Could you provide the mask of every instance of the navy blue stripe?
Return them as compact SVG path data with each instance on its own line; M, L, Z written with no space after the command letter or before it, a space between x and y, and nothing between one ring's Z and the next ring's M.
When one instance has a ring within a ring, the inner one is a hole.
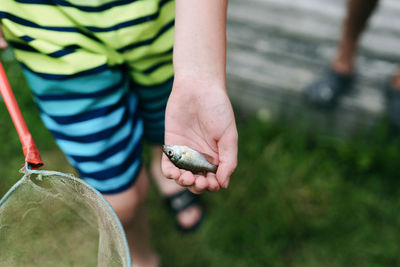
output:
M76 51L66 50L58 50L60 51L56 51L52 53L48 54L47 55L54 58L59 58L67 55L70 54L74 53Z
M118 143L106 150L96 155L90 156L78 156L68 155L77 162L99 161L103 161L112 156L125 149L131 141L132 137L132 134L130 134L124 139L123 139ZM132 124L132 133L136 125Z
M16 16L7 12L0 11L0 18L10 20L18 24L25 26L42 29L55 31L66 32L79 32L79 33L83 32L82 30L76 27L71 27L51 26L43 26L25 19Z
M145 40L132 44L126 46L121 48L117 49L118 52L122 53L136 48L141 46L148 45L152 43L164 33L174 26L175 21L173 19L172 21L165 25L164 26L155 36L149 39Z
M170 54L172 55L173 51L173 47L171 47L171 48L163 52L159 52L159 53L152 54L152 57L160 57Z
M49 5L53 5L53 6L57 5L61 6L77 8L77 9L88 12L99 12L107 10L116 6L120 6L129 4L137 1L139 0L126 0L112 1L99 6L90 6L74 5L64 0L15 0L16 2L24 4L28 4Z
M41 29L53 31L64 32L74 32L79 33L89 38L97 41L101 43L103 43L98 38L91 34L85 31L80 28L74 27L49 26L43 26L20 17L14 15L7 12L0 11L0 18L3 19L7 19L24 26ZM28 36L24 38L27 38L32 40L34 39Z
M51 0L14 0L15 2L25 4L32 4L49 5L57 5Z
M41 53L41 52L34 48L34 47L21 43L13 41L8 41L10 42L8 43L16 49L30 52ZM47 54L46 55L54 58L58 58L72 53L76 51L68 48L66 48Z
M123 106L125 101L126 95L122 96L120 100L114 104L104 107L87 111L84 112L86 113L81 114L66 116L60 116L46 115L48 116L52 119L59 124L69 124L76 123L93 119L105 116L113 112L118 109L122 104ZM41 109L40 112L45 113Z
M142 71L142 72L146 74L150 74L155 71L161 67L165 66L166 65L172 65L172 60L166 60L168 61L164 61L150 67Z
M20 39L25 41L28 42L34 41L35 39L27 35L23 35L25 36L21 36L19 37Z
M89 177L98 180L106 180L120 175L126 172L128 168L132 166L132 164L136 159L140 158L141 152L141 142L138 142L129 155L122 164L119 165L102 171L94 172L86 172L80 169L79 171L82 176L85 177Z
M93 26L86 26L87 29L93 32L98 32L96 33L105 32L117 31L117 30L136 25L150 21L158 18L160 14L160 11L157 11L156 13L142 17L131 20L124 22L108 27L104 28Z
M57 131L51 131L54 137L57 139L72 141L83 143L91 143L103 140L109 137L124 125L125 125L129 118L130 117L129 110L126 108L122 117L119 123L116 125L107 129L92 134L81 136L73 136L67 135ZM135 115L132 119L132 123L136 124L138 115L137 117L136 113Z
M8 41L8 43L16 49L30 52L39 52L39 51L32 47L28 45L21 43L13 41Z
M124 83L126 83L126 81L123 76L120 81L117 83L95 92L89 93L70 93L66 94L50 95L44 95L34 94L35 97L43 101L57 101L68 100L85 99L89 99L101 97L109 95L113 93L117 90L123 87Z
M47 5L51 5L55 6L56 5L68 7L72 7L86 12L99 12L103 11L119 6L127 5L134 2L136 2L139 0L118 0L103 4L99 6L93 6L75 5L64 0L15 0L16 2L24 4L30 4ZM169 2L167 1L162 1L165 2Z
M81 28L68 26L43 26L36 23L20 17L14 15L7 12L0 11L0 18L7 19L19 24L30 27L47 30L53 31L64 32L77 32L86 35L88 34L83 30ZM156 13L146 16L139 18L134 19L126 22L120 23L110 27L102 28L94 26L82 26L82 27L94 32L106 32L115 31L123 28L128 27L147 22L151 20L155 19L159 16L161 12L159 8ZM160 7L169 1L161 1L159 7ZM94 38L91 35L90 38Z
M56 51L49 54L46 54L49 56L55 58L59 58L69 54L71 54L75 52L75 50L62 49L57 51Z
M25 64L21 62L20 61L21 66L26 70L35 74L41 77L42 78L50 80L61 80L83 76L85 75L96 74L106 70L110 68L105 64L98 66L94 68L82 71L72 74L67 74L69 75L63 74L55 74L43 73L34 71L31 69Z
M125 149L128 145L131 140L132 136L128 135L127 137L115 145L99 154L94 156L74 156L68 155L77 162L83 162L94 161L99 162L103 161L112 156Z
M77 50L75 49L83 48L81 46L74 44L66 46L65 45L64 49L73 50Z
M142 168L142 163L141 163L138 168L133 175L132 178L127 184L120 187L116 189L108 190L102 190L96 189L98 190L103 194L114 194L122 192L126 190L132 186L136 181L139 174Z

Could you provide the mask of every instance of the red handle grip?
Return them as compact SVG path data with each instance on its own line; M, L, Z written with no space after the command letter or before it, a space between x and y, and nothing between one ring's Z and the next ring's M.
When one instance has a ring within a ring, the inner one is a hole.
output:
M13 122L19 136L19 138L23 148L23 152L25 156L25 162L29 163L32 168L37 168L42 167L43 163L40 157L38 150L30 133L20 110L12 90L1 62L0 63L0 91Z

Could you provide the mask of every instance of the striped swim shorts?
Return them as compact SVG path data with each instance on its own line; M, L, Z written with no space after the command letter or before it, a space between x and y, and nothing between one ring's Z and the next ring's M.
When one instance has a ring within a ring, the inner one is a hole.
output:
M70 162L85 180L101 192L109 194L123 191L133 184L141 168L141 143L143 137L153 144L162 144L164 135L164 119L166 103L172 87L173 76L172 57L174 19L174 1L165 0L0 0L0 17L4 34L21 65L40 111L43 122L53 135Z

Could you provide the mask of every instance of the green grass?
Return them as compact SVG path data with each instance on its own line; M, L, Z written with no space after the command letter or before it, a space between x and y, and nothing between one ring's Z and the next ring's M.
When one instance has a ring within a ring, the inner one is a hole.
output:
M175 231L173 219L163 205L163 201L154 188L150 189L149 205L153 244L160 253L164 266L400 266L400 260L400 179L400 139L391 135L384 124L377 126L367 134L360 133L353 137L341 138L311 133L304 127L290 126L288 122L263 122L256 118L238 123L239 135L239 165L231 180L230 188L214 194L204 194L203 199L207 206L207 217L199 232L187 235ZM41 122L18 66L11 58L6 65L7 71L28 125L44 159L47 169L70 171L52 138ZM0 157L2 164L0 170L0 197L21 177L18 171L24 161L18 138L4 106L0 103Z

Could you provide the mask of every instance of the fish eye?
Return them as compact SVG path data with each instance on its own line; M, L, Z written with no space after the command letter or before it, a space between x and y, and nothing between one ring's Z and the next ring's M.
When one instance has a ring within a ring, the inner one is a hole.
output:
M168 150L167 154L169 155L167 156L173 156L173 151L172 150Z

